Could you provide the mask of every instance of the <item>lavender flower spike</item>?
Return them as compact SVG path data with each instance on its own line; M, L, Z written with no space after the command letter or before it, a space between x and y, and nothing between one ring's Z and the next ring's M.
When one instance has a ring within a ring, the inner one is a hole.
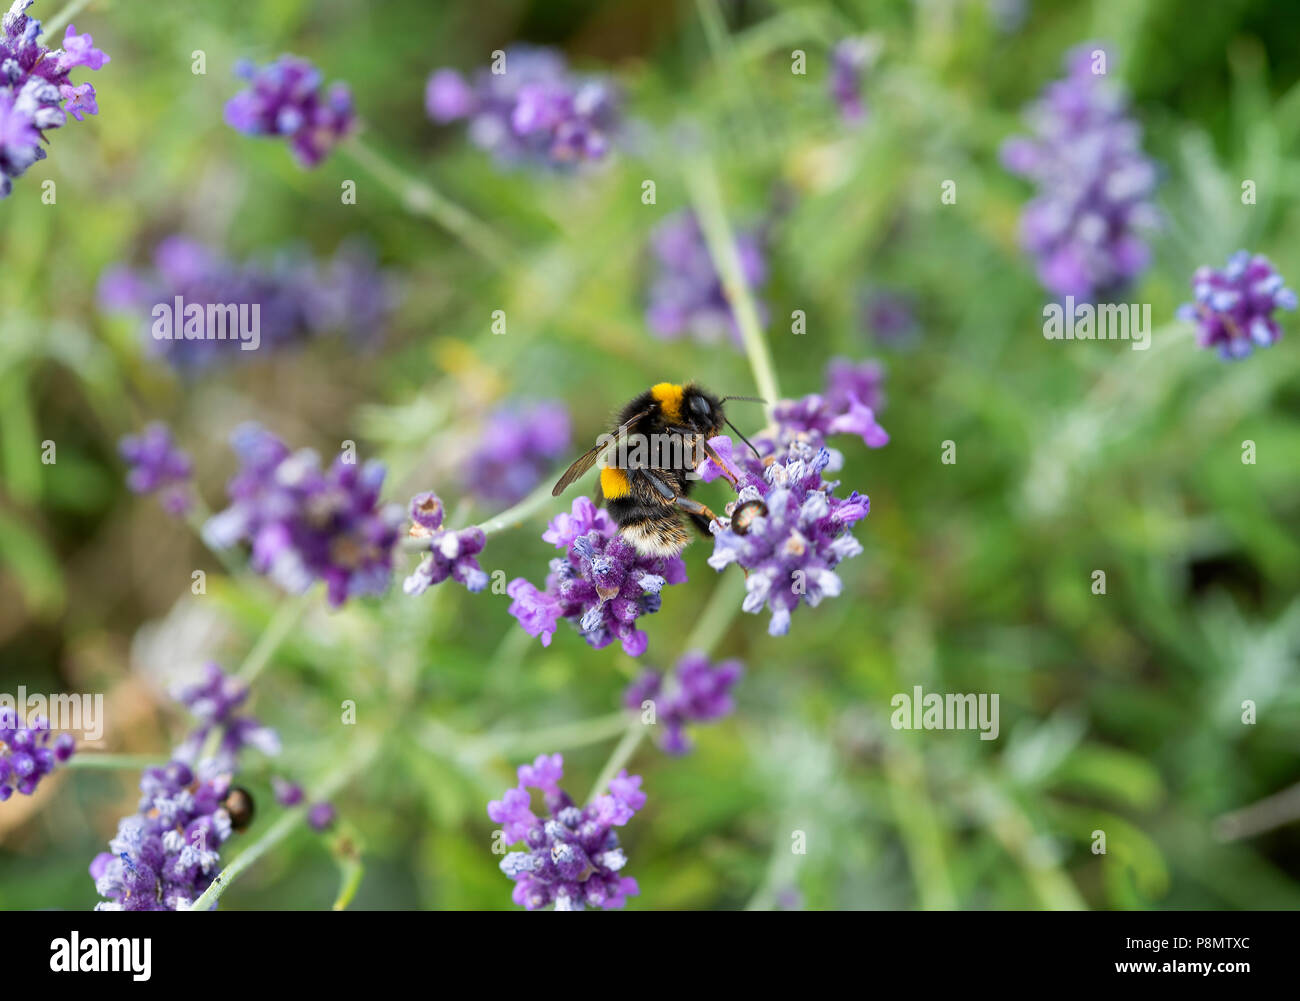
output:
M623 908L627 897L640 893L635 879L619 875L627 861L614 828L625 825L646 802L639 776L629 776L624 768L610 783L610 793L596 797L588 806L580 809L559 785L564 773L562 755L540 755L533 764L518 767L518 785L487 805L488 818L501 825L506 843L523 842L524 849L507 853L500 863L500 869L516 883L511 898L529 911L553 905L555 910L580 910L586 907ZM529 787L541 791L547 813L540 817L532 811Z
M195 502L191 486L192 464L188 455L176 446L169 428L163 423L154 423L140 434L123 437L119 443L119 453L130 467L126 481L129 489L136 494L159 493L162 506L172 516L184 516Z
M208 521L203 530L208 543L224 548L242 540L251 545L251 565L291 593L304 593L317 578L325 583L330 604L339 606L351 597L382 594L390 584L393 552L401 519L400 506L380 504L380 493L385 475L384 465L372 461L361 466L341 455L325 470L315 452L305 448L291 454L280 439L255 424L244 424L232 435L232 445L242 464L239 472L228 484L231 505Z
M832 48L830 56L831 66L828 85L831 96L838 108L842 119L849 124L859 124L865 119L867 112L862 96L862 74L871 62L874 55L873 46L867 38L852 37L841 40Z
M48 132L66 125L68 114L80 123L84 114L98 114L95 90L91 83L73 84L68 74L77 66L97 71L111 59L94 46L91 35L77 35L74 25L67 26L62 49L51 50L38 40L41 34L40 22L25 15L35 0L16 0L0 22L0 200L11 193L13 179L21 176L34 163L47 157L42 144Z
M507 506L522 500L540 481L545 473L570 450L570 424L567 409L557 401L542 401L529 406L505 408L497 411L489 417L469 461L467 477L469 490L481 500Z
M648 670L629 686L624 695L624 707L639 713L647 700L655 703L655 722L663 727L659 745L670 754L685 754L693 746L685 732L686 724L714 721L731 713L734 707L731 690L743 674L743 666L739 660L729 660L712 666L704 653L689 653L682 657L671 674L667 677L654 670Z
M554 50L518 44L498 54L491 66L477 71L470 82L453 69L439 69L430 76L426 88L426 109L431 119L442 124L466 119L471 143L495 156L504 167L525 164L562 170L604 159L622 127L619 93L603 79L572 74L563 56Z
M75 740L68 734L60 734L51 745L51 733L49 721L40 716L34 717L29 724L22 724L16 712L8 707L0 707L0 803L7 800L16 792L29 796L33 794L41 781L55 770L56 765L67 761L75 751Z
M412 524L408 532L412 538L428 539L429 553L405 581L403 590L410 595L422 594L429 587L451 578L461 583L472 593L485 589L489 579L476 558L485 546L486 536L480 528L472 527L457 531L443 528L444 509L441 500L431 491L412 497L409 508Z
M245 60L236 65L236 75L246 80L250 87L229 100L224 111L227 124L244 134L286 137L296 160L305 168L316 167L334 147L356 129L356 121L350 89L344 83L336 83L323 93L321 72L308 61L291 55L283 55L260 70Z
M1036 259L1039 282L1052 294L1087 299L1107 294L1127 283L1146 268L1150 255L1142 234L1156 225L1159 219L1151 198L1157 181L1156 168L1141 150L1141 126L1127 113L1125 94L1108 80L1110 53L1099 45L1083 45L1071 51L1066 58L1067 77L1050 85L1027 115L1031 136L1008 139L1001 150L1002 163L1012 172L1030 179L1037 187L1037 194L1025 207L1020 221L1023 247Z
M1288 287L1266 257L1241 250L1229 257L1226 269L1198 268L1192 279L1194 302L1181 305L1177 311L1178 318L1197 324L1199 346L1216 348L1223 359L1232 360L1247 357L1254 347L1269 347L1281 337L1281 329L1272 315L1276 309L1296 310L1297 294Z
M654 269L648 291L645 321L652 333L664 339L674 340L687 335L702 343L713 344L728 338L737 348L743 345L739 327L726 296L698 221L693 212L682 211L657 224L650 236L649 247ZM755 231L737 233L736 246L746 284L757 291L766 282L768 270L761 235ZM767 307L761 302L757 304L761 323L766 323Z
M836 498L832 492L837 483L822 481L822 474L830 461L830 450L797 440L791 442L782 459L766 467L761 480L753 476L727 510L734 515L731 528L714 528L715 548L707 563L718 571L735 562L747 571L743 611L756 614L766 606L771 612L768 632L774 636L788 633L792 610L802 602L812 606L840 593L842 584L834 569L841 561L861 553L862 547L847 529L868 514L869 499L855 491L847 498ZM739 524L735 515L744 511L749 515Z
M685 565L680 558L645 557L622 539L607 512L596 508L589 498L579 497L573 502L571 514L558 514L542 537L567 553L562 558L552 558L544 592L521 577L509 583L506 593L513 599L509 610L529 635L540 637L544 647L549 645L560 619L568 620L592 647L600 649L618 639L628 656L640 656L648 645L648 636L634 625L639 617L659 610L663 586L686 580Z

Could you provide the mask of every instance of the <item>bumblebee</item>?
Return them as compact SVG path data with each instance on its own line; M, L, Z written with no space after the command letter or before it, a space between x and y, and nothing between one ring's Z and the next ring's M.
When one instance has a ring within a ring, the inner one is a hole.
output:
M655 385L626 404L619 413L616 426L570 466L551 491L556 497L600 460L602 465L595 500L605 503L623 538L645 556L675 557L691 539L683 519L688 518L706 535L717 516L705 505L688 497L696 466L706 457L713 459L736 488L740 488L708 442L726 425L752 450L752 446L726 417L722 405L728 400L764 401L751 397L717 397L692 382L682 385L664 382Z

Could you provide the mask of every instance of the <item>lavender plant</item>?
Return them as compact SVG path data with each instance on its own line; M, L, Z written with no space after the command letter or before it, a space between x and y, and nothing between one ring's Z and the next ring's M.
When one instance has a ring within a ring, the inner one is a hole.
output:
M74 25L68 24L61 48L51 49L41 42L41 22L26 15L35 0L16 0L0 22L0 123L0 200L10 195L13 180L23 175L32 164L48 156L42 144L48 141L46 133L64 127L69 116L81 123L84 114L95 115L99 112L94 86L88 82L74 85L69 74L78 67L96 71L112 60L94 45L91 34L77 35Z

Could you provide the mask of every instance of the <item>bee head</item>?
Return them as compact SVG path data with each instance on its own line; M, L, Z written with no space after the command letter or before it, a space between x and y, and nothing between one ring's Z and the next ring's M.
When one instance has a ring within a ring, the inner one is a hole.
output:
M724 419L721 402L710 394L696 387L688 387L684 395L683 415L687 421L698 433L711 437L717 434L723 425Z

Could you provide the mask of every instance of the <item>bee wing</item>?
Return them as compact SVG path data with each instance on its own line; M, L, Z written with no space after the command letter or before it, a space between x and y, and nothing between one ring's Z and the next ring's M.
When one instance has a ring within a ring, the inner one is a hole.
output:
M630 427L637 421L648 415L651 411L647 409L634 415L616 429L612 437L603 442L599 442L583 455L573 462L553 488L551 496L559 496L566 488L592 468L603 451L614 445L624 437Z

